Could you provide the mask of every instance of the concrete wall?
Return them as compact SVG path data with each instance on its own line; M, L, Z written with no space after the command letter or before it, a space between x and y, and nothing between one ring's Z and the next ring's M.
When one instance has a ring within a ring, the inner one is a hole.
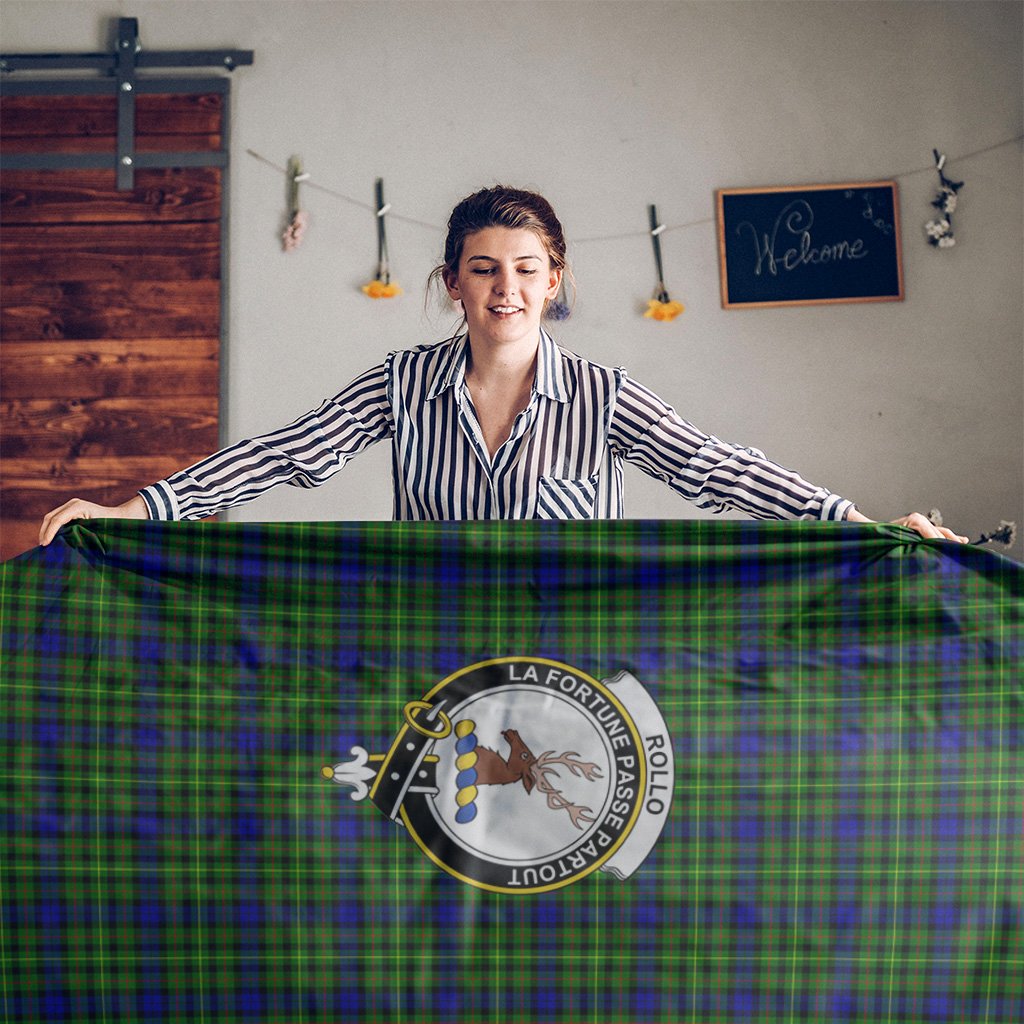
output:
M4 52L107 50L113 18L138 17L144 46L151 49L252 48L256 64L234 74L225 442L289 421L391 350L444 336L456 318L434 302L425 311L422 285L439 255L447 213L465 193L497 181L537 188L550 197L566 228L580 294L573 318L553 331L561 343L600 361L622 364L700 426L731 440L753 444L881 518L939 506L949 524L974 535L1010 518L1024 526L1021 147L1022 119L1022 5L1015 2L403 2L6 0L0 12ZM906 301L728 312L721 309L712 195L718 187L889 179L900 181ZM376 246L372 213L309 187L303 197L313 221L301 249L285 256L279 246L285 191L283 176L246 153L250 148L280 165L299 153L316 183L370 204L374 177L383 176L393 211L433 226L388 222L393 271L406 295L373 303L358 290L374 271ZM316 492L282 488L232 516L252 520L389 518L391 509L388 451L377 446ZM927 245L923 232L937 180L930 161L933 146L949 154L948 173L966 181L955 220L957 246L941 252ZM656 277L645 222L650 201L673 229L662 236L668 286L688 311L671 325L640 318ZM627 471L627 515L687 518L701 513L637 471Z

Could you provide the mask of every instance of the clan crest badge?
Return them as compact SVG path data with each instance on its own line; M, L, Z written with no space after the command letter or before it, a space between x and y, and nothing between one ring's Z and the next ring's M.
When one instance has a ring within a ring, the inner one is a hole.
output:
M600 869L624 880L641 866L660 836L670 810L675 774L671 738L657 704L636 678L625 671L603 682L558 661L533 657L505 657L482 662L457 671L404 708L404 722L386 754L371 754L359 745L351 749L351 759L323 768L324 778L350 788L353 801L368 798L389 818L403 826L430 861L461 881L486 890L512 894L540 893L567 886Z

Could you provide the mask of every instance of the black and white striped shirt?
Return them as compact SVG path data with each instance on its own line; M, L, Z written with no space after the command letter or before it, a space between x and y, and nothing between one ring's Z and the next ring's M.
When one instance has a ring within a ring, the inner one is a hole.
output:
M843 519L853 504L770 461L759 450L733 445L699 431L645 387L629 379L623 369L603 367L562 349L542 330L533 390L527 408L516 418L509 437L491 459L465 381L468 342L465 336L390 354L383 363L361 375L334 397L282 429L237 443L141 491L153 519L197 519L251 500L275 485L318 486L343 467L349 459L377 441L391 438L395 518L401 520L501 518L622 518L623 512L622 461L631 462L700 506L718 511L731 507L759 519Z

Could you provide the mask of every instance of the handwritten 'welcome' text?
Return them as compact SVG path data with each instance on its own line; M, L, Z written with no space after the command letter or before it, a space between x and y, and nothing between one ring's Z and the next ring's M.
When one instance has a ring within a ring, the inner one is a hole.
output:
M741 222L735 229L739 236L745 229L749 230L754 246L756 260L754 274L760 277L764 268L773 276L778 276L780 270L791 271L807 265L818 265L858 260L868 255L862 239L842 240L830 244L815 245L810 232L814 222L814 211L805 200L794 200L780 212L771 229L759 238L757 230L750 221ZM797 239L797 247L792 247L793 238Z

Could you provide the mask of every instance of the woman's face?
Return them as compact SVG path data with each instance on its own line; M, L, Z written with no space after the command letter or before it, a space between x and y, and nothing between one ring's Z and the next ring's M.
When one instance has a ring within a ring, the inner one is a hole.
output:
M464 308L471 339L478 343L509 344L525 340L536 344L545 303L557 295L561 279L561 271L552 269L547 251L540 237L532 230L490 227L469 235L465 238L457 275L445 280L449 295Z

